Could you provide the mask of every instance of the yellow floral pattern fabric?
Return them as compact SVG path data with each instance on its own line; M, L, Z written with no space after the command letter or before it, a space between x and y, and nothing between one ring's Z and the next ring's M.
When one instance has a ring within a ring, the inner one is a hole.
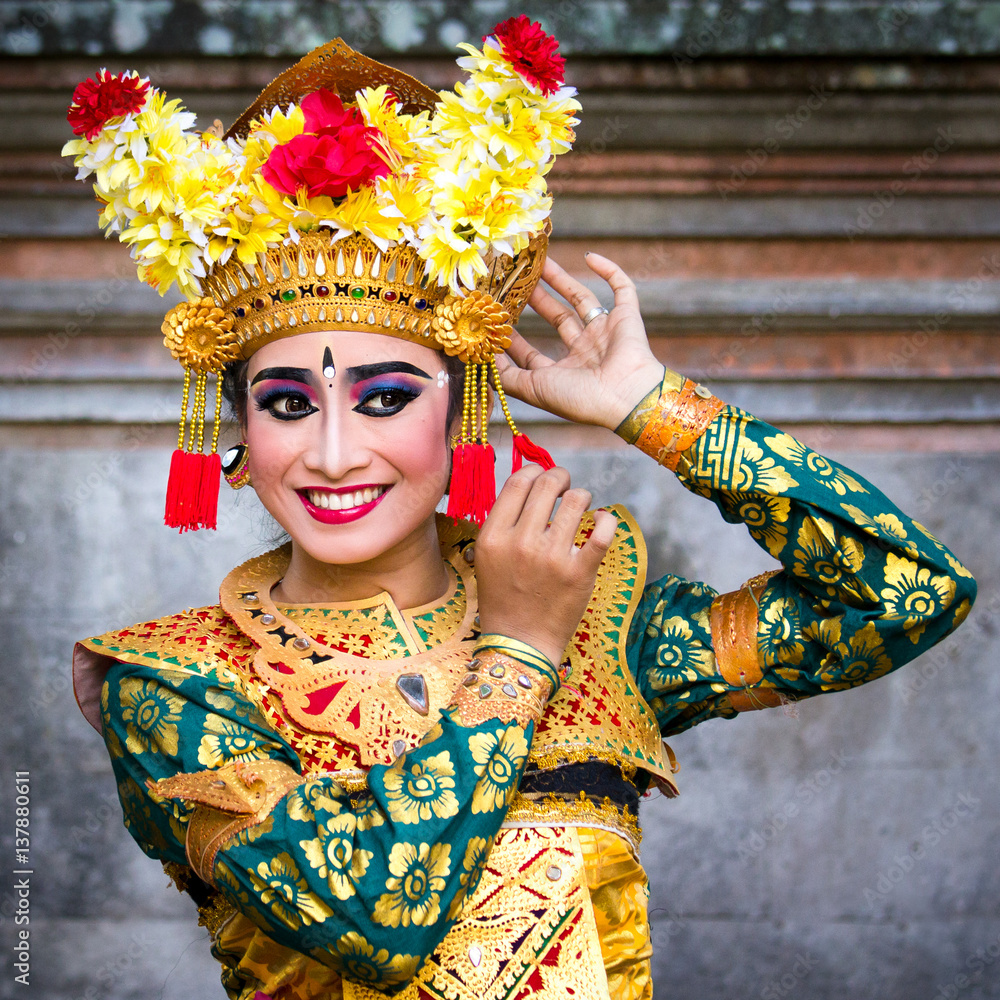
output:
M467 728L447 708L421 744L392 763L370 768L365 794L352 798L332 775L316 774L288 793L266 819L230 839L217 854L213 875L223 896L273 941L324 965L340 975L384 989L403 985L442 940L476 884L525 767L535 724L493 720ZM293 750L260 714L220 659L210 657L175 666L163 658L140 664L116 662L109 668L102 693L102 720L128 828L147 855L184 865L186 829L194 807L181 800L163 799L150 790L148 782L182 773L210 771L233 762L277 758L299 771L301 765Z
M970 611L977 590L970 573L938 540L897 508L870 483L786 434L734 407L726 406L677 463L676 473L684 487L713 501L728 522L745 524L752 538L781 563L781 571L772 576L758 600L757 657L763 676L756 686L772 696L759 698L760 707L851 687L876 679L912 659L956 628ZM670 735L714 716L731 718L738 714L730 696L740 690L727 681L717 667L708 613L717 592L708 586L669 575L647 586L629 634L628 659L644 697L655 711L663 734Z

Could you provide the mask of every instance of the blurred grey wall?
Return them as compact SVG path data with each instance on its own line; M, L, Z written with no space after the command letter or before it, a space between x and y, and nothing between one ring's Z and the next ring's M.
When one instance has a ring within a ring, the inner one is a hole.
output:
M72 87L99 68L135 68L202 116L231 122L268 80L304 52L336 35L440 88L457 79L455 42L478 39L500 19L525 11L559 38L584 107L577 146L550 174L557 201L552 255L581 277L588 248L618 259L637 280L652 341L661 360L857 470L950 545L980 580L980 601L963 629L898 674L845 694L702 726L671 741L681 763L681 798L645 802L643 858L651 878L657 997L903 1000L1000 997L1000 852L998 614L1000 220L1000 3L848 0L647 3L622 0L353 2L4 2L0 1L0 618L0 698L11 711L2 733L0 922L5 960L0 995L49 1000L223 997L195 912L124 832L105 750L72 700L69 665L73 639L215 600L217 585L230 566L267 547L272 530L251 498L223 494L220 531L179 537L161 526L162 496L178 413L179 377L157 331L167 302L138 284L124 248L99 236L92 193L58 157ZM728 590L772 564L739 527L723 525L714 509L606 432L554 423L521 408L514 413L601 502L625 501L648 533L652 576L669 570ZM13 980L17 867L13 841L14 771L31 773L31 980L27 990ZM521 331L555 346L530 314Z

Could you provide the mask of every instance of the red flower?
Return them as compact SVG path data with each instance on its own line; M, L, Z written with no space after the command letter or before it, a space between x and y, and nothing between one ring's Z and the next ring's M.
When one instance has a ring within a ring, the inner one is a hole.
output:
M287 143L275 147L261 170L265 181L282 194L293 195L303 187L310 197L324 195L336 198L345 196L349 188L356 190L376 177L387 174L390 168L371 146L368 133L377 131L364 126L348 125L339 130L336 135L324 134L319 135L305 134L294 137Z
M500 44L503 56L528 83L539 88L546 97L562 85L564 78L565 59L557 54L558 43L554 37L545 33L538 22L529 22L527 16L522 14L498 24L491 33Z
M345 109L339 96L328 90L320 89L304 97L301 102L305 123L304 132L319 135L333 135L346 126L365 125L364 120L359 110L353 106Z
M89 140L93 139L111 119L140 111L144 105L149 85L148 81L140 81L138 74L113 75L102 69L94 80L89 78L78 85L73 94L73 101L68 110L67 119L74 133Z

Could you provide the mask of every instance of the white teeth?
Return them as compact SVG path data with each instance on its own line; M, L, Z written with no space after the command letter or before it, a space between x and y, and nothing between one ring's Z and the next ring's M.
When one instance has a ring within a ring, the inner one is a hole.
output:
M306 491L310 503L319 508L334 510L345 510L355 508L371 502L385 492L386 487L379 486L374 488L366 488L349 493L339 494L324 491L314 490Z

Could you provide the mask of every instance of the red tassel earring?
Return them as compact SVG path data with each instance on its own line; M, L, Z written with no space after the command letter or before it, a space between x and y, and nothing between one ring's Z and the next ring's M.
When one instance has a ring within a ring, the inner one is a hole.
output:
M219 381L224 365L239 356L232 328L233 321L208 297L181 303L168 313L162 325L165 345L184 367L184 383L177 449L172 454L167 486L164 519L167 526L184 531L205 527L216 529L222 460L216 452L221 422L221 388ZM209 452L205 453L207 388L209 374L217 375L212 437ZM188 412L191 399L191 372L196 372L190 418Z

